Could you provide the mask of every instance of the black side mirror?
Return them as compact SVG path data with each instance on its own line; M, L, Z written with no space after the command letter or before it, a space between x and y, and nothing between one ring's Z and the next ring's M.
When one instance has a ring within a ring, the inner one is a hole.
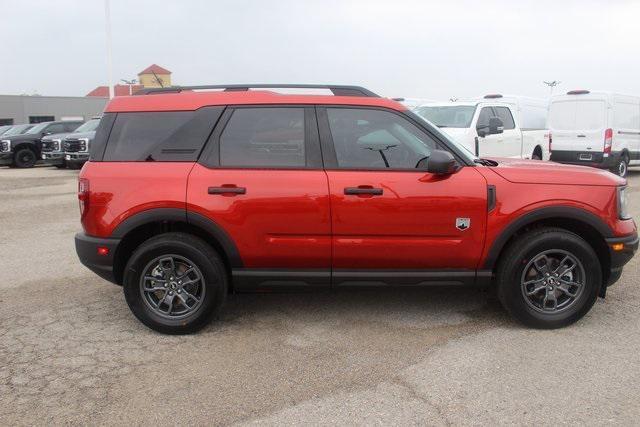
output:
M491 117L489 120L489 134L499 134L503 133L504 127L504 125L501 119L497 117Z
M452 154L447 151L439 150L435 150L431 152L429 157L425 159L421 159L418 165L424 160L426 161L426 168L427 172L440 175L451 174L456 171L456 161Z

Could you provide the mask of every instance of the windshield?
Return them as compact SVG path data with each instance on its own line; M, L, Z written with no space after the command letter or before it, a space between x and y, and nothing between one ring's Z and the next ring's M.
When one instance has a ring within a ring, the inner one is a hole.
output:
M78 127L73 133L90 132L96 130L101 120L97 119L93 119Z
M48 122L44 122L36 125L30 129L29 130L26 134L36 134L41 132L49 123Z
M441 139L448 141L450 145L455 146L458 150L460 155L465 157L468 161L473 162L478 157L465 146L455 140L450 136L443 132L437 127L432 123L427 120L418 114L411 114L415 119L425 123L427 128L428 129L440 136Z
M24 124L22 125L18 125L14 126L5 133L2 135L5 136L19 135L21 134L32 127L34 125L28 124Z
M435 125L439 127L460 128L468 128L470 125L474 115L476 107L474 106L424 106L416 108L416 113Z

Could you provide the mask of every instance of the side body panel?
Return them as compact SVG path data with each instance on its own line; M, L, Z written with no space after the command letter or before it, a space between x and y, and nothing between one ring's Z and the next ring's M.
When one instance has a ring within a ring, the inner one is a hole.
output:
M194 164L189 162L87 162L79 177L89 179L90 185L89 206L82 218L83 227L87 235L98 237L109 237L115 229L121 222L137 213L147 210L161 208L172 208L185 209L186 200L187 178Z

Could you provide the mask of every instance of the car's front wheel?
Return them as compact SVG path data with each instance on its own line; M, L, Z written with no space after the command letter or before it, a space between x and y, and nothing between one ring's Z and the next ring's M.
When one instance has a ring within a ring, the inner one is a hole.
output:
M558 228L540 228L523 234L505 250L497 272L497 285L498 295L504 307L518 320L528 326L537 328L550 329L566 326L575 322L584 316L594 304L602 284L602 276L600 262L592 247L583 239L574 233Z
M170 334L184 334L194 332L205 326L220 310L226 298L228 281L225 267L218 254L203 240L186 233L166 233L149 239L136 249L127 263L123 285L125 298L133 314L145 325L159 332Z
M23 148L18 150L15 154L14 161L15 166L19 168L30 168L34 166L37 161L36 154L31 149L27 148Z

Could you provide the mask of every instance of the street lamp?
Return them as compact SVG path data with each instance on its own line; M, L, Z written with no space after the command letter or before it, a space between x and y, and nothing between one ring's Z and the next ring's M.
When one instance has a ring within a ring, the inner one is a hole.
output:
M131 97L132 93L132 86L137 84L139 82L135 79L128 80L124 79L121 79L121 81L129 86L129 94Z
M557 86L561 83L561 81L557 81L556 80L552 81L544 81L542 82L550 88L550 95L554 94L553 93L554 88Z

